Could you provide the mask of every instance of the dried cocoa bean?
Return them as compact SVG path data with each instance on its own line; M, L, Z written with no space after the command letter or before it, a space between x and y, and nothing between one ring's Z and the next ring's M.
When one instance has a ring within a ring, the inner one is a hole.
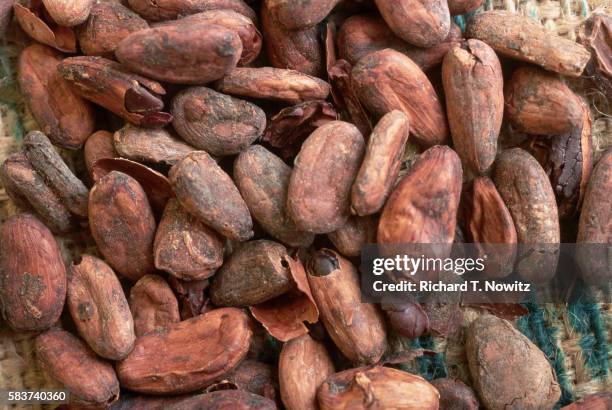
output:
M284 344L279 357L279 370L280 392L283 403L288 410L311 409L317 408L316 391L326 379L334 373L334 364L324 344L313 339L309 334L305 334Z
M177 138L165 129L151 129L141 128L127 124L115 133L112 140L116 151L120 156L136 161L157 164L173 165L183 158L188 154L196 149Z
M243 0L201 0L197 1L187 0L158 0L154 2L150 0L128 0L129 7L149 21L157 21L172 20L180 17L197 13L209 10L221 10L225 9L235 11L247 17L256 23L257 15Z
M569 405L562 407L561 410L605 410L609 408L612 404L612 392L605 392L601 393L597 393L588 395L583 397L579 400Z
M68 293L67 304L78 331L83 338L96 353L104 358L112 360L122 360L132 349L135 341L134 324L131 312L120 283L112 269L104 261L89 255L83 255L81 262L77 264L73 263L70 269L70 278L68 284Z
M133 281L137 280L144 275L153 271L153 243L156 226L151 207L142 186L134 179L126 174L117 171L113 171L99 179L91 190L89 198L89 222L92 235L101 253L112 267L120 274Z
M269 240L257 240L243 243L222 266L212 280L210 291L210 295L213 303L218 306L231 306L238 307L255 305L266 301L282 294L294 288L295 284L292 279L289 270L288 255L287 250L283 245Z
M558 76L534 67L522 67L515 71L506 86L505 93L505 100L506 116L517 129L530 134L552 136L571 132L576 127L582 123L583 114L580 100Z
M178 302L168 283L161 276L150 274L144 276L131 288L129 305L133 316L134 326L134 332L138 338L148 333L162 331L172 324L180 322Z
M578 244L578 264L583 279L590 285L599 285L610 282L610 268L606 247L602 246L597 247L592 245L593 249L589 249L589 244L612 244L612 227L610 190L612 186L612 150L607 150L597 164L588 183L580 217L577 240Z
M98 159L107 158L115 158L119 156L115 150L113 143L113 134L107 131L101 130L92 134L85 142L83 152L85 164L91 177L93 174L93 165Z
M382 308L385 312L389 322L389 325L400 335L409 339L415 339L419 337L429 330L430 325L428 315L418 303L405 303L401 304L382 304Z
M240 390L259 395L267 398L276 401L276 393L278 389L278 382L276 369L269 365L264 363L247 359L240 363L236 369L224 377L220 384L229 383L235 386ZM207 390L213 391L214 387L214 385Z
M289 217L294 221L299 228L309 232L318 233L327 233L336 230L345 223L349 215L350 189L363 156L364 150L364 143L362 135L354 125L340 121L334 121L321 126L312 133L304 143L296 159L293 171L290 178L287 194L287 209Z
M490 167L494 160L497 152L497 141L502 123L504 107L503 79L501 66L496 54L487 44L478 40L472 39L467 41L461 46L456 46L447 53L442 66L442 77L446 99L447 114L454 146L464 163L477 173L483 173Z
M249 102L225 95L205 87L194 87L185 89L174 97L172 104L173 126L180 136L195 147L206 151L213 155L219 156L236 154L252 144L264 132L266 125L266 117L264 112L257 106Z
M246 314L236 308L220 308L199 316L171 325L162 332L147 334L137 339L134 349L127 358L117 364L117 373L122 387L134 391L147 394L171 394L184 393L198 390L234 369L247 353L252 335Z
M81 180L76 177L68 167L53 146L48 138L42 132L34 131L28 134L24 139L23 144L26 157L32 166L36 171L44 180L47 186L52 189L70 212L80 217L87 218L88 196L89 192Z
M497 158L493 175L495 185L512 216L516 230L518 243L523 244L532 244L536 249L542 247L538 252L533 252L530 246L524 247L518 255L517 271L522 278L536 284L545 283L554 276L558 257L558 246L560 239L558 212L555 197L549 179L537 160L520 148L503 151Z
M461 164L458 156L452 149L442 146L436 146L425 151L416 161L391 194L382 212L378 227L378 243L424 243L449 244L453 242L455 232L457 211L461 189L462 173Z
M2 303L2 314L8 325L16 331L40 331L50 327L58 320L62 311L66 294L66 272L58 244L50 231L33 215L24 213L13 216L6 220L0 229L0 299Z
M351 210L358 215L368 215L378 212L384 204L397 178L399 171L410 129L408 117L401 111L394 110L382 117L370 136L363 161L353 184L351 192Z
M158 83L128 72L119 63L100 57L88 57L83 56L64 59L58 67L59 73L72 85L74 90L84 98L93 102L105 108L132 123L146 127L161 127L173 120L169 113L163 112L164 104L160 97L165 94L164 88Z
M361 302L359 278L356 268L348 260L331 250L324 249L314 252L307 265L308 280L323 323L328 333L340 351L350 360L355 363L375 363L380 359L386 347L386 332L383 318L381 313L375 305Z
M243 49L241 39L236 32L219 25L200 22L186 25L174 25L151 28L133 33L120 42L115 52L116 57L125 67L134 72L153 79L170 83L189 84L204 84L222 78L235 68Z
M81 24L86 21L89 15L95 0L81 0L77 1L69 0L41 0L46 10L54 22L62 26L71 27Z
M473 11L480 7L484 2L484 0L448 0L448 5L450 13L452 16L465 14Z
M371 407L373 402L380 408L432 410L438 409L439 403L439 393L432 385L419 376L399 370L386 367L377 366L373 367L364 367L346 370L333 375L324 382L319 390L317 397L321 410L344 409L350 408L358 409Z
M154 245L155 268L168 272L180 279L189 280L201 280L209 277L223 264L223 253L224 245L222 239L217 233L184 210L176 199L170 199L167 204L157 230Z
M590 58L590 53L582 46L571 40L562 38L535 21L528 17L508 11L494 10L476 14L471 20L466 31L466 37L479 39L492 47L496 52L509 57L539 65L547 70L568 76L580 76Z
M54 191L50 188L32 166L23 152L18 152L7 157L0 168L0 178L8 196L16 205L26 211L33 211L54 233L61 234L66 233L72 229L75 224L71 214Z
M263 33L266 39L266 49L268 57L272 66L279 68L286 68L298 71L309 75L316 76L320 76L323 66L323 57L319 37L318 30L316 25L297 30L293 30L287 29L278 22L274 17L269 7L274 1L264 1L261 10L261 21Z
M111 1L101 1L93 4L90 15L86 22L77 28L78 41L84 55L95 55L109 58L113 58L115 49L121 40L128 36L133 32L149 28L147 22L134 12L119 2Z
M234 163L234 180L254 219L271 235L288 246L299 247L307 247L313 242L314 235L299 229L293 221L287 216L286 201L288 188L291 172L291 168L280 159L260 145L253 145L242 152Z
M447 36L450 30L451 20L447 1L443 0L431 0L427 1L419 0L374 0L382 16L392 30L397 36L410 43L420 47L432 47L442 42Z
M495 278L504 277L512 273L516 256L516 249L513 245L517 243L517 235L513 219L503 200L492 181L487 177L477 177L470 185L463 199L463 206L465 222L465 231L469 240L474 243L480 257L488 256L487 263L487 276ZM496 244L508 244L505 246L496 247ZM494 244L488 248L487 244Z
M19 58L18 67L18 80L25 99L36 120L41 127L43 132L58 146L70 149L78 149L94 131L94 120L92 108L87 101L78 96L65 80L60 75L57 70L61 60L61 54L48 47L38 44L33 44L22 51Z
M37 358L43 370L51 377L63 385L70 394L70 402L77 406L92 407L108 407L119 398L119 383L112 365L102 360L83 342L68 332L57 328L53 328L38 336L35 340L35 349Z
M404 55L396 51L387 49L371 53L362 58L353 69L351 75L361 101L370 112L379 118L393 110L399 110L405 113L410 121L411 134L420 145L427 147L438 144L443 144L447 141L449 133L444 112L440 101L433 87L425 75L417 65Z
M283 25L286 29L293 30L303 29L314 26L323 20L341 0L265 0L267 7L278 22Z
M475 388L478 392L483 406L491 410L505 409L509 406L528 409L552 408L559 399L561 392L555 374L544 353L525 336L513 327L511 323L491 315L484 315L472 322L467 332L466 349L469 368Z
M255 68L238 67L215 84L219 92L248 97L283 101L293 104L311 100L325 100L329 94L330 90L329 84L317 78L292 70L267 67Z
M172 167L169 173L169 179L179 201L184 209L223 235L234 240L248 240L253 234L251 217L247 207L238 190L231 179L205 151L197 151L188 155Z
M438 391L440 395L440 408L446 410L479 410L479 402L474 391L464 383L458 379L448 378L440 378L432 381L431 383Z
M63 52L72 53L76 52L76 37L74 31L70 28L57 25L52 22L45 22L48 20L48 14L42 5L42 0L35 2L29 2L26 7L18 2L13 2L13 8L16 19L23 30L28 36L37 41Z

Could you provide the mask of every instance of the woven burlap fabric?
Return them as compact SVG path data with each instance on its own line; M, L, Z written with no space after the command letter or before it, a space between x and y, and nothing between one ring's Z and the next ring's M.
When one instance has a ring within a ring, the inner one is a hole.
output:
M612 390L612 382L609 366L612 356L612 307L608 304L596 304L583 309L570 306L548 305L536 308L516 324L524 333L537 332L544 334L547 346L540 346L548 355L565 384L565 401L592 393ZM0 45L0 164L8 154L19 150L20 141L25 133L38 128L31 114L27 109L16 85L14 67L19 51L27 41L14 26ZM539 21L548 29L570 39L576 39L578 27L592 12L612 12L612 0L568 0L558 1L486 0L481 10L503 9L522 14ZM40 371L33 353L33 334L17 334L8 329L5 324L0 324L0 390L35 390L59 387ZM606 148L612 147L612 104L587 78L567 80L571 88L587 100L591 109L593 121L593 142L596 161ZM446 374L468 379L464 345L464 330L448 338L432 338L427 346L439 352L439 356L429 363L425 373L436 373L435 368L443 368ZM91 242L82 236L59 238L67 262L82 248L91 246ZM0 222L17 211L0 186ZM483 311L464 309L463 330ZM463 24L469 16L463 16L456 21ZM64 157L71 161L70 153ZM23 408L41 408L28 406Z

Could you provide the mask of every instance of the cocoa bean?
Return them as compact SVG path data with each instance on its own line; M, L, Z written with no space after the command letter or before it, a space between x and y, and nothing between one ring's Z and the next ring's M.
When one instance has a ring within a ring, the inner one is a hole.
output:
M62 311L66 294L66 276L65 267L58 244L50 231L33 215L24 213L13 216L6 220L0 229L0 299L2 303L2 314L8 325L16 331L39 331L49 328L58 320Z
M23 30L28 36L37 41L63 52L72 53L76 53L76 37L74 31L69 27L59 26L52 22L47 23L45 20L49 20L42 4L42 1L38 2L30 2L26 7L18 2L13 2L13 8L16 19Z
M448 5L450 13L452 16L465 14L473 11L480 7L484 2L484 0L448 0Z
M359 283L359 276L356 269L350 262L331 250L324 249L314 252L307 265L308 280L323 323L328 333L340 351L350 360L355 363L375 363L380 359L386 347L386 332L383 318L381 313L375 305L361 302L361 297Z
M205 87L194 87L185 89L174 97L172 104L173 126L180 136L192 145L209 153L216 156L233 155L238 153L253 143L257 138L261 136L266 126L266 117L264 111L252 103L222 94Z
M134 326L134 331L137 337L153 332L161 332L173 323L178 323L181 319L179 312L178 302L168 283L161 276L150 274L144 276L131 288L129 304L133 316Z
M184 393L198 390L234 369L247 353L252 334L248 326L248 317L240 310L233 308L220 308L199 316L171 325L162 332L147 334L137 339L134 349L124 360L118 363L116 369L122 387L134 391L147 394L171 394Z
M292 30L298 30L314 26L323 20L341 0L265 0L266 6L274 17L287 29Z
M440 408L446 410L476 410L480 409L478 400L474 391L464 383L458 379L448 378L440 378L432 381L431 383L438 391L440 395Z
M461 46L455 46L447 54L442 65L442 77L446 99L446 104L449 123L454 146L464 163L477 173L483 173L493 164L497 151L497 141L502 123L504 108L503 79L501 65L494 51L484 42L472 39L467 41Z
M118 155L114 148L113 139L113 134L107 131L102 130L94 133L86 140L83 151L85 164L91 177L93 174L93 165L98 159L107 158L116 158Z
M95 0L81 0L77 1L67 0L42 0L46 11L50 15L54 22L62 26L71 27L81 24L86 21L89 15Z
M209 278L223 263L223 251L224 245L222 239L217 233L184 210L176 199L170 199L167 203L161 220L158 227L154 244L155 268L168 272L180 279L191 280L199 280Z
M238 190L230 178L205 151L198 151L189 154L171 168L169 175L169 179L179 201L184 209L223 235L234 240L248 240L253 234L251 217L247 207Z
M68 283L68 307L79 333L94 351L102 357L112 360L122 360L132 349L135 341L134 324L131 312L120 283L112 269L104 261L89 255L83 255L81 262L77 264L73 263L70 269L70 279Z
M257 15L243 0L200 0L195 2L191 0L158 0L154 2L150 0L128 0L129 7L149 21L157 21L172 20L179 17L193 14L209 10L221 10L225 9L235 11L247 17L256 23Z
M236 307L249 306L264 302L282 294L294 288L295 284L292 279L289 270L288 255L287 250L283 245L267 240L257 240L243 243L222 266L212 280L210 291L210 295L213 303L218 306L232 306Z
M429 319L424 309L417 303L405 303L401 304L382 304L382 308L385 312L389 322L389 325L400 335L409 339L416 339L428 331L430 326Z
M133 281L137 280L144 275L153 271L153 243L156 225L150 205L142 187L136 180L124 173L113 171L99 179L91 190L89 198L89 222L92 235L100 251L110 265L120 274Z
M341 227L335 231L328 234L328 237L341 254L347 257L356 257L360 255L362 247L369 243L374 243L376 239L376 232L377 222L376 218L369 216L355 216L353 215L348 218L346 223Z
M404 55L396 51L387 49L368 54L361 59L353 69L351 74L360 99L367 109L376 116L380 117L393 110L399 110L405 113L410 121L411 134L420 145L427 147L438 144L443 144L447 141L449 133L444 112L440 101L433 87L425 75L417 65Z
M136 161L157 164L173 165L191 152L197 149L187 144L164 129L146 129L127 124L122 128L114 133L113 140L114 148L120 156Z

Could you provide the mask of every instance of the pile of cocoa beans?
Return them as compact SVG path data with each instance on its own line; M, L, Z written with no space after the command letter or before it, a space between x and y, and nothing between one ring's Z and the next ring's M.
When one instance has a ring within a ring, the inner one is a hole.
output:
M612 150L594 160L589 106L567 84L564 77L580 77L586 70L607 91L610 16L596 15L589 20L580 44L560 37L526 17L502 11L477 12L462 33L451 17L477 9L483 0L41 0L0 1L0 33L30 38L18 58L18 84L40 130L27 134L20 151L9 156L0 167L1 184L20 211L0 227L0 296L5 323L15 331L33 333L39 367L70 393L69 408L164 409L478 409L552 409L562 393L545 354L503 318L483 314L464 330L459 307L433 309L416 303L388 304L361 303L359 257L363 244L450 243L458 241L488 244L612 243ZM393 351L397 341L449 333L449 327L464 333L470 377L465 380L447 378L430 381L400 369L403 359L427 352ZM587 285L610 281L611 273L586 256L579 264ZM512 253L490 275L500 278L515 270L527 279L535 273ZM549 255L535 255L538 279L551 279L558 261ZM78 237L86 251L70 256L59 247L64 239ZM588 402L610 407L610 396L598 395L572 405L574 409L590 408Z

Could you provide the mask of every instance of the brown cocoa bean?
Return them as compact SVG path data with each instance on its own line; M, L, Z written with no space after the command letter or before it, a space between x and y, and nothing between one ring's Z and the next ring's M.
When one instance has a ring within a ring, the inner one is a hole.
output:
M183 410L192 408L194 410L200 409L215 410L273 410L277 409L276 404L270 399L251 393L239 390L222 390L197 396L192 398L197 402L190 408L190 401L184 401L176 404L175 407L165 407L172 410Z
M283 403L288 410L313 409L318 408L316 398L317 390L326 379L333 374L335 370L331 357L324 344L313 339L309 334L305 334L284 344L279 357L279 370L280 392Z
M57 195L45 182L32 166L23 152L18 152L7 157L0 168L0 178L8 196L16 205L26 211L32 211L55 233L59 234L68 233L75 225L73 217Z
M398 176L405 146L408 139L410 129L408 117L402 111L394 110L382 117L370 135L364 158L351 190L351 210L358 215L368 215L378 212L384 204Z
M423 308L417 303L404 303L402 304L382 304L382 308L385 312L389 322L389 325L400 335L409 339L415 339L419 337L429 330L430 324L427 314Z
M557 264L560 235L558 213L555 197L549 179L537 160L520 148L503 151L497 158L493 175L495 185L512 216L516 230L518 243L523 244L529 244L534 246L524 246L518 254L516 270L522 278L536 284L545 283L554 276ZM533 252L533 247L542 248L537 252Z
M98 180L91 190L89 198L89 222L92 235L100 251L108 262L118 273L134 282L144 275L153 271L153 243L156 226L151 207L142 186L134 179L126 174L117 171L113 171Z
M104 261L89 255L83 255L80 264L72 264L70 271L70 278L68 284L67 304L71 315L81 336L97 354L104 358L112 360L122 360L132 349L135 341L134 324L131 312L120 283L112 269Z
M516 70L506 85L505 94L505 107L506 116L517 129L530 134L552 136L570 132L582 123L583 114L580 100L558 76L534 67L523 67Z
M266 6L277 21L287 29L292 30L298 30L314 26L323 20L341 0L266 0Z
M181 319L179 313L178 301L167 282L161 276L149 274L139 279L130 291L130 296L129 305L133 316L134 324L134 330L136 337L140 337L148 333L155 332L161 332L173 323L178 323Z
M375 363L380 359L386 347L386 332L383 318L381 313L375 305L361 302L361 297L358 272L350 262L332 250L322 249L314 253L307 264L308 280L314 298L320 313L320 317L328 333L340 351L350 360L355 363Z
M440 378L432 381L431 383L438 391L440 395L440 408L446 410L479 410L479 402L474 391L464 383L458 379L448 378Z
M547 29L539 23L528 17L508 11L492 10L476 14L471 20L466 31L466 38L475 38L485 42L497 52L505 56L539 65L547 70L564 75L577 77L581 74L590 58L590 53L582 46L569 39L565 39Z
M71 28L57 25L53 22L48 23L44 20L49 20L47 11L45 11L41 0L34 2L29 2L26 7L18 2L12 2L15 16L20 26L28 36L37 41L63 52L72 53L76 53L76 37L74 32Z
M212 280L210 291L210 295L213 303L218 306L230 306L239 307L256 305L287 292L295 287L289 271L288 255L287 250L283 245L269 240L254 240L241 245L222 266Z
M322 48L319 39L318 29L316 25L298 30L291 30L287 29L278 22L272 14L269 5L275 1L264 1L261 7L261 21L263 33L266 39L266 49L268 57L272 66L279 68L286 68L298 71L309 75L316 76L320 76L323 66L323 57Z
M188 0L158 0L154 2L150 0L128 0L129 7L149 21L157 21L172 20L180 17L197 13L209 10L220 10L225 9L235 11L249 18L255 23L257 19L257 14L242 0L200 0L196 1Z
M516 252L517 235L513 220L509 211L492 181L487 177L479 177L474 179L465 194L462 202L463 206L466 232L468 238L478 250L480 257L488 256L486 273L488 277L497 278L505 277L513 271ZM496 244L505 244L497 247ZM486 246L493 243L491 247Z
M242 53L242 43L237 33L220 25L210 24L206 22L197 22L193 24L165 26L141 30L130 35L120 42L115 52L116 57L127 69L141 75L160 81L181 84L205 84L219 79L230 73L235 67Z
M299 228L309 232L318 233L329 233L341 227L346 221L349 215L350 189L363 156L365 146L361 132L352 124L340 121L334 121L325 124L314 131L303 144L299 154L296 158L294 168L290 178L287 194L287 209L289 217L294 221Z
M18 80L25 99L37 122L41 127L43 132L52 140L54 144L66 149L78 149L94 131L94 121L93 110L89 103L77 95L69 85L60 75L57 70L61 60L61 54L48 47L38 44L33 44L22 51L19 58L18 67Z
M44 180L47 186L53 190L68 210L72 213L80 217L87 218L88 196L89 192L81 180L75 176L55 149L48 138L43 133L36 131L32 131L26 136L23 141L24 150L26 157L32 166L36 171Z
M78 41L84 55L95 55L110 58L114 58L114 52L119 42L129 35L133 32L149 28L147 22L134 12L119 2L111 1L101 1L93 4L90 15L86 22L77 28Z
M329 84L320 79L292 70L267 67L255 68L238 67L215 84L217 89L223 93L255 98L277 100L293 104L311 100L325 100L329 94L330 90Z
M134 391L147 394L171 394L184 393L199 390L219 377L233 370L246 355L253 334L248 325L248 316L236 308L220 308L199 316L171 325L164 331L157 333L149 333L137 339L134 349L127 358L117 364L117 373L122 387Z
M447 1L443 0L374 0L382 16L392 30L397 36L410 43L420 47L432 47L442 42L448 35L451 23L450 15Z
M2 314L8 325L16 331L40 331L50 327L58 320L62 311L66 294L66 277L65 266L56 240L46 226L31 214L18 214L6 220L0 229L0 299L2 303Z
M169 113L163 112L164 104L160 97L165 94L164 88L158 83L128 72L119 63L100 57L93 57L81 56L64 59L58 67L59 73L72 85L74 90L84 98L93 102L105 108L132 123L146 127L161 127L173 120Z
M485 0L448 0L448 5L450 13L453 16L465 14L475 10L483 4Z
M595 167L587 186L579 222L577 241L579 245L577 258L582 278L590 285L600 286L604 283L608 283L610 279L610 263L606 256L608 251L605 246L592 245L590 250L588 244L612 244L612 227L610 190L612 186L612 150L608 149L604 154Z
M176 199L170 199L167 203L161 220L158 227L154 244L154 256L156 268L168 272L180 279L189 280L201 280L209 277L223 264L223 253L224 245L222 239L217 233L184 210Z
M475 320L467 330L466 350L469 368L475 388L478 392L483 406L491 410L503 409L513 406L527 409L552 408L559 399L561 392L554 372L544 353L525 336L517 330L507 321L491 315L484 315ZM498 360L502 356L506 360Z
M101 130L92 134L85 142L83 152L85 164L90 176L93 176L93 165L98 159L107 158L115 158L119 156L115 150L113 142L113 134L107 131Z
M53 328L38 336L35 340L35 349L37 358L43 370L52 378L63 385L70 394L70 402L77 406L108 407L119 398L119 383L112 365L102 360L82 341L68 332L57 328Z
M276 401L276 393L278 389L278 381L276 369L265 363L247 359L240 363L236 369L224 377L220 384L228 382L236 387L240 390L259 395Z
M424 71L429 69L441 63L447 51L462 40L461 30L456 24L452 23L447 37L440 43L434 46L425 48L413 46L396 36L387 25L383 19L376 15L370 14L351 16L344 21L338 32L338 49L340 57L347 60L354 65L364 56L370 53L388 48L393 49L406 55Z
M46 10L54 22L62 26L71 27L84 23L87 19L95 0L81 0L77 1L63 0L41 0Z
M456 153L448 147L442 146L436 146L425 151L416 161L391 194L382 212L378 227L378 242L383 244L422 243L449 244L453 242L455 232L457 211L461 189L462 175L461 163Z
M264 132L266 125L266 116L263 110L252 103L222 94L205 87L192 87L184 90L175 96L172 101L173 127L181 137L194 146L216 156L233 155L238 153L253 143Z
M346 223L341 227L335 231L328 234L328 237L340 253L347 257L356 257L360 255L362 247L369 243L374 243L376 240L376 231L377 221L374 217L368 216L361 217L352 215L348 218Z
M351 74L360 99L367 109L376 116L380 117L393 110L399 110L405 113L410 121L411 134L420 145L427 147L438 144L444 144L448 139L449 133L444 112L440 101L433 87L425 75L417 65L404 55L396 51L388 49L371 53L362 58L353 69Z
M454 146L464 163L477 173L483 173L490 167L494 160L497 152L497 141L501 128L504 111L504 97L502 69L498 58L494 51L485 43L478 40L472 39L467 41L461 46L456 46L447 53L442 66L442 78L444 86L448 119Z
M320 388L317 397L321 410L344 409L364 409L370 407L373 402L378 408L386 408L430 410L439 409L439 393L432 385L419 376L393 368L376 366L351 369L334 374L325 381Z
M247 65L257 58L262 48L262 37L254 23L251 19L235 11L227 9L217 9L215 10L210 10L184 17L178 20L160 23L156 24L155 27L183 24L192 25L202 22L221 26L236 32L240 37L242 45L242 53L237 65Z
M234 180L253 217L263 229L275 238L289 246L296 247L307 247L313 242L314 235L299 229L287 214L286 203L287 194L291 172L291 168L285 164L282 160L260 145L253 145L242 152L235 161L233 170Z
M188 155L172 167L169 173L169 179L179 201L185 210L223 235L234 240L246 240L253 236L251 216L247 207L238 190L231 179L205 151L197 151Z
M605 410L609 408L612 404L612 392L604 392L600 393L590 394L583 397L579 400L573 403L568 405L561 408L561 410Z
M165 129L147 129L127 124L122 128L115 132L112 139L116 152L122 157L141 162L156 164L174 165L176 163L188 154L196 149L173 135Z

